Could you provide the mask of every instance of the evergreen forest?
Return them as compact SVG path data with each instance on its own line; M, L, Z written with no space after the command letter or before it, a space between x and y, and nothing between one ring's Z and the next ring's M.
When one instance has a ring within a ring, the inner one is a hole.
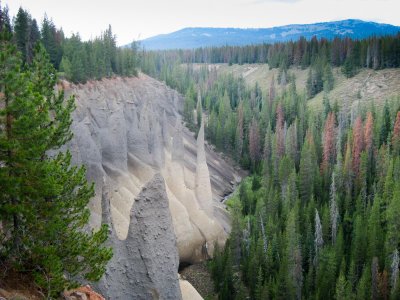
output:
M89 280L99 279L112 255L111 250L103 245L107 238L107 226L92 234L84 232L90 214L86 206L93 195L93 187L86 182L84 168L71 167L71 154L48 155L71 139L71 115L75 107L72 98L64 102L62 93L53 94L57 77L76 83L116 76L137 76L139 70L164 82L184 95L182 113L186 124L195 134L204 122L207 141L249 172L232 197L226 202L232 217L232 229L225 247L217 249L209 265L218 299L400 299L400 96L359 105L353 110L328 95L336 84L333 70L337 69L349 79L364 69L380 70L400 67L400 34L393 36L376 36L360 40L337 37L333 39L316 38L271 44L201 48L190 50L147 51L134 42L128 47L117 47L116 38L110 25L99 37L83 42L77 32L68 37L46 15L40 24L22 7L11 22L7 8L0 8L0 97L7 105L0 107L0 182L2 186L0 219L12 237L1 235L0 258L14 268L32 271L35 280L51 298L65 288L74 287L77 274ZM269 86L248 85L243 77L218 73L213 64L268 64L270 69L279 69ZM307 70L307 82L304 91L297 87L293 69ZM309 106L308 101L321 92L324 98L322 110Z
M65 37L62 28L57 28L52 19L45 15L41 24L40 24L32 17L28 11L20 7L12 22L9 17L7 7L4 7L1 13L1 26L13 33L13 40L22 57L22 61L27 64L31 63L33 58L35 45L39 42L43 45L49 56L50 61L56 70L60 72L59 76L75 83L84 83L88 80L98 80L105 77L111 77L115 75L124 76L133 76L137 75L137 46L134 42L128 47L123 48L117 47L116 38L110 26L98 37L88 41L82 41L80 37L79 33L74 33L68 38Z
M142 70L162 80L185 95L183 112L187 126L196 132L204 118L207 139L219 150L227 153L252 174L241 183L237 192L227 203L232 216L232 231L225 247L218 250L210 266L219 299L399 299L400 185L400 97L383 99L378 103L361 104L351 110L335 99L329 99L329 92L336 84L331 70L337 66L346 77L352 77L363 68L378 68L398 67L399 51L399 36L354 41L346 39L300 41L271 45L203 49L188 51L142 52L141 57ZM243 63L268 62L271 68L279 68L278 76L272 80L264 93L258 83L250 87L242 77L219 73L211 64L190 64L197 61ZM305 91L297 88L292 68L309 68ZM308 99L321 92L324 96L322 111L308 107Z

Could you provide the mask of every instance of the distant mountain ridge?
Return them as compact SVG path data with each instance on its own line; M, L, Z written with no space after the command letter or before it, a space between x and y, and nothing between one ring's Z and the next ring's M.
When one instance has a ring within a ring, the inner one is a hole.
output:
M178 31L167 34L163 34L148 38L140 41L141 45L148 50L179 49L188 49L204 47L231 45L243 46L244 45L266 43L272 43L292 40L296 40L302 36L309 39L315 36L319 38L323 37L330 39L336 36L358 39L364 38L375 35L379 36L386 35L393 35L400 32L400 27L392 25L352 19L347 20L309 24L298 24L267 28L251 28L247 29L235 28L223 28L201 27L184 28Z

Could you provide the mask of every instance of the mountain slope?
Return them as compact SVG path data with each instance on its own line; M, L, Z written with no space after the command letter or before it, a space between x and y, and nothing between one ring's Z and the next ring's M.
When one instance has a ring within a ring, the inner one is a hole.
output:
M357 109L360 104L369 105L372 101L377 106L382 106L386 100L400 95L400 68L390 68L381 70L361 69L359 73L351 78L346 78L339 68L333 68L333 74L335 81L333 90L327 93L332 105L336 100L340 106L346 107L346 110ZM246 82L249 86L253 86L258 83L263 93L267 94L273 77L278 78L279 69L270 69L268 64L245 64L241 65L235 64L231 66L227 64L209 64L210 69L215 68L219 74L232 74L236 77L243 77ZM289 73L295 75L297 91L301 93L305 90L309 69L301 69L293 67L289 69ZM307 102L315 109L321 110L323 101L324 92L320 92ZM200 64L194 64L195 70L198 70L204 65ZM276 86L279 92L282 88L276 81Z
M172 33L154 36L141 41L141 45L148 50L175 49L188 49L202 47L233 45L241 45L267 43L271 43L298 39L301 35L309 39L314 36L328 38L332 38L336 36L356 38L363 38L374 35L390 35L395 34L400 31L400 27L387 24L383 24L358 20L350 19L341 21L329 22L310 24L299 24L268 28L243 29L237 28L202 28L198 27L192 28L186 28Z

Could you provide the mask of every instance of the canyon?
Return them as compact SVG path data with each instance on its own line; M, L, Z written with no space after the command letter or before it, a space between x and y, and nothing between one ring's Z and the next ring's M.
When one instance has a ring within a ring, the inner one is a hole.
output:
M229 215L221 201L227 194L231 193L244 174L216 152L205 141L203 123L197 136L186 128L182 119L183 98L179 93L147 75L141 74L137 77L104 79L76 85L65 82L61 83L66 95L75 95L76 109L73 115L72 130L75 136L65 147L72 153L74 165L86 165L88 181L95 183L96 195L88 205L91 211L90 226L94 230L104 223L108 223L110 232L109 245L114 249L114 255L96 288L108 299L160 299L201 298L189 283L178 278L178 264L191 264L203 261L212 257L215 244L223 245L230 231Z

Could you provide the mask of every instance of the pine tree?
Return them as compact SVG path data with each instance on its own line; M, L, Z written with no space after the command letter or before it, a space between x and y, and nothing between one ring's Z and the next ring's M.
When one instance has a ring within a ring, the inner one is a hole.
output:
M275 129L276 137L276 151L279 157L282 157L285 153L285 140L284 119L284 113L281 104L279 104L277 108L276 115L276 131Z
M23 61L26 61L27 57L27 46L29 34L29 27L30 17L27 11L26 11L20 7L14 22L14 36L17 47L17 49L21 52Z
M361 274L366 255L366 232L365 223L362 219L362 214L357 214L354 221L354 225L352 243L352 251L351 255L354 265L355 277L358 278Z
M357 286L356 297L357 300L371 299L371 274L369 265L365 265L363 269L362 275L359 281Z
M35 46L38 41L40 41L40 32L37 23L38 22L34 19L30 19L29 25L29 29L28 38L26 46L26 62L31 63L33 59L34 51Z
M16 47L10 44L6 34L2 34L0 44L0 79L0 128L5 128L0 133L0 160L2 164L0 171L0 185L2 189L0 196L0 218L5 236L0 252L1 258L9 264L32 274L37 284L45 290L48 298L52 298L64 289L74 286L77 274L89 280L98 280L105 271L105 265L112 255L111 250L102 246L107 237L107 227L103 226L98 232L85 232L84 228L88 222L90 212L86 207L94 192L93 185L88 184L85 177L85 168L71 167L71 154L61 152L50 157L49 152L57 150L71 138L71 114L74 108L74 98L69 98L65 103L63 93L53 94L56 81L56 74L43 47L38 46L32 65L25 71L21 70L22 62L18 57Z
M387 259L389 260L388 265L392 264L392 259L389 258L394 255L393 254L398 249L400 241L400 183L396 182L392 198L391 198L386 212L387 216L387 225L386 246L385 244Z
M298 211L295 206L291 211L289 215L286 227L286 252L288 264L288 274L289 294L292 295L292 299L301 299L302 291L303 280L302 257L298 231L297 226L297 215Z
M52 20L49 20L45 14L41 27L41 37L42 37L41 41L43 45L48 53L50 58L50 60L54 67L57 68L59 67L59 62L61 61L61 57L59 57L59 45L57 45L56 34L56 28Z
M4 30L9 33L11 32L11 24L8 12L8 7L6 6L2 8L0 2L0 33Z
M379 141L380 141L379 145L381 145L387 142L387 139L391 130L391 126L392 126L391 122L390 111L389 106L387 101L386 100L384 107L383 111L382 109L381 122L380 132Z
M272 107L273 103L275 100L276 94L275 83L275 79L274 74L273 74L270 85L269 92L269 98L268 96L269 101L268 106L269 104L269 109L270 113L272 111Z
M369 217L368 222L368 258L372 259L381 255L382 254L383 242L381 222L381 214L380 216L381 204L380 197L376 196L373 201L373 203Z
M355 121L355 123L353 129L353 171L356 176L360 175L359 174L360 168L360 163L361 153L364 149L364 135L361 117L359 115Z
M264 172L267 176L272 174L271 170L272 166L271 158L272 156L272 136L271 127L269 123L267 128L264 140L264 143L263 156L265 163L265 168Z
M336 259L334 249L330 247L323 249L320 255L320 259L318 267L316 274L316 293L320 299L330 299L334 298L336 285L335 286L336 270L337 268L336 263Z
M70 79L75 83L84 83L86 80L84 64L84 60L82 56L82 50L74 53L71 63L71 74Z
M306 137L306 140L301 151L300 163L299 178L299 190L301 199L305 202L309 201L315 189L315 185L316 169L314 168L318 168L316 164L316 160L314 157L314 142L311 134L308 130Z
M324 90L327 92L331 91L333 89L334 85L334 79L331 66L329 63L327 63L324 68L323 81Z
M70 61L67 56L63 56L60 65L60 72L64 73L65 78L72 81L72 66Z
M237 124L235 136L235 146L236 150L235 152L237 161L239 161L242 156L243 150L243 146L244 140L243 142L244 136L244 120L243 103L241 102L238 107L238 111Z
M195 92L193 86L191 88L187 90L184 101L184 114L185 120L188 124L189 128L191 128L193 126L194 122L194 116L193 114L195 106L194 102L195 100Z
M349 299L348 290L349 290L347 281L343 273L341 273L338 279L336 284L335 299L338 300L347 300Z
M397 114L394 126L392 138L392 147L394 155L399 155L400 153L400 110Z
M373 131L374 129L373 116L371 112L368 112L364 128L364 140L365 150L367 151L369 158L372 154L373 140L373 136L374 132Z

